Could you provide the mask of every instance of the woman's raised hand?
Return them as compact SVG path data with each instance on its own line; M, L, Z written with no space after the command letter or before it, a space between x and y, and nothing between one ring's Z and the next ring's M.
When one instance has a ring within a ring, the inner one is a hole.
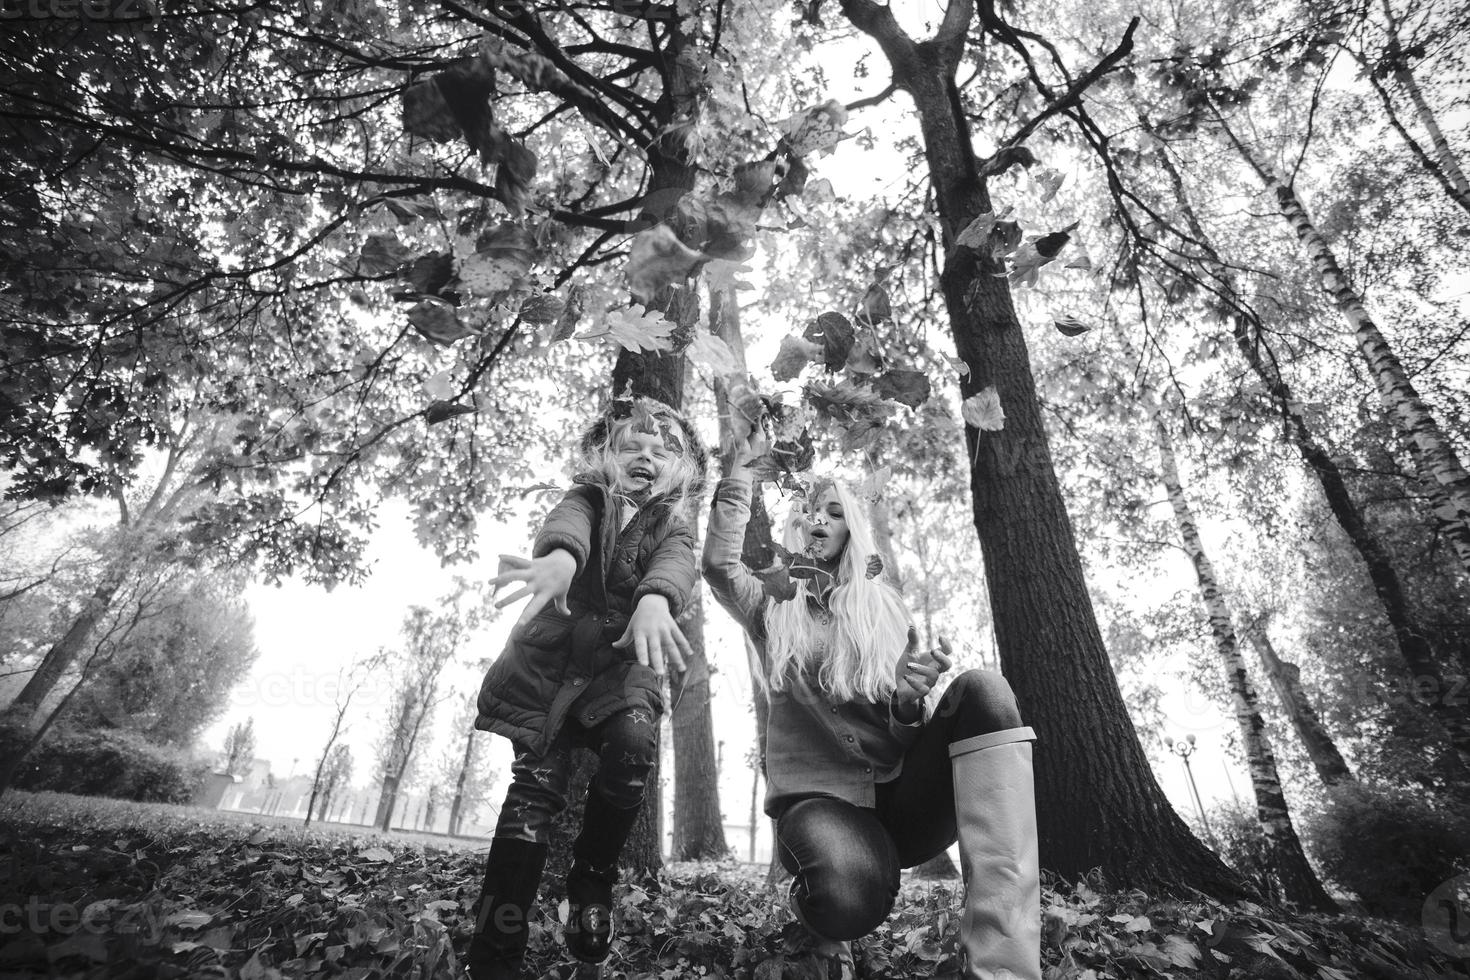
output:
M502 608L527 596L531 597L515 625L519 626L532 618L550 603L563 615L571 615L566 600L576 569L576 558L569 552L558 547L542 557L529 559L503 554L499 556L498 574L488 581L497 592L501 587L513 582L523 583L524 587L495 603L496 608Z
M907 646L896 666L896 684L894 697L901 704L919 702L932 690L940 675L948 670L952 665L953 652L948 640L941 636L939 640L940 649L922 653L918 652L918 635L916 629L910 625Z

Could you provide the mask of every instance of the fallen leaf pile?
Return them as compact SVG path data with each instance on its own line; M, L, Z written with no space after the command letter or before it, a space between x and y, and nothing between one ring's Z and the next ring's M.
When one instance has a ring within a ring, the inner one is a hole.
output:
M289 821L251 823L249 815L13 791L0 806L0 889L8 898L5 941L0 944L0 974L9 977L208 977L262 980L290 977L458 977L481 879L484 843L446 839L443 848L403 837L302 831ZM1250 905L1152 899L1141 892L1105 893L1083 884L1045 888L1043 901L1045 980L1180 978L1340 980L1356 976L1402 980L1468 976L1406 927L1345 916L1291 916ZM798 949L782 886L766 883L764 868L727 861L673 865L657 880L620 885L617 894L621 924L608 965L608 980L669 980L690 977L796 980L820 975ZM893 915L854 948L860 978L958 980L959 882L906 881ZM569 978L572 967L561 946L554 883L546 884L533 921L527 976Z

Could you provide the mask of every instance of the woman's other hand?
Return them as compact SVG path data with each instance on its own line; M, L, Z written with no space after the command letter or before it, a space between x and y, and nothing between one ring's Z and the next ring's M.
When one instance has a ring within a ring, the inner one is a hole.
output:
M901 705L916 704L924 699L936 684L939 676L950 668L953 662L953 652L948 640L941 636L939 640L940 650L919 653L917 630L911 626L908 633L908 644L896 667L894 700Z

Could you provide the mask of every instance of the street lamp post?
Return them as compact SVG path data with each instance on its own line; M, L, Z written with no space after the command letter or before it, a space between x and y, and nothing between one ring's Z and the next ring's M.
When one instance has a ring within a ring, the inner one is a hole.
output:
M1164 744L1175 754L1179 756L1183 762L1192 796L1206 834L1214 841L1215 837L1208 823L1199 793L1192 774L1192 770L1189 759L1196 748L1196 736L1192 733L1188 733L1183 741L1176 742L1171 736L1164 735Z

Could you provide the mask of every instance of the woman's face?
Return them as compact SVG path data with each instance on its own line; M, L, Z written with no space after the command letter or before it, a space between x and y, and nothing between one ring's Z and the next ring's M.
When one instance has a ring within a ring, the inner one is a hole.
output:
M834 488L829 486L818 495L811 505L803 526L803 533L806 540L808 554L819 561L834 562L841 556L847 545L850 535L843 507Z

